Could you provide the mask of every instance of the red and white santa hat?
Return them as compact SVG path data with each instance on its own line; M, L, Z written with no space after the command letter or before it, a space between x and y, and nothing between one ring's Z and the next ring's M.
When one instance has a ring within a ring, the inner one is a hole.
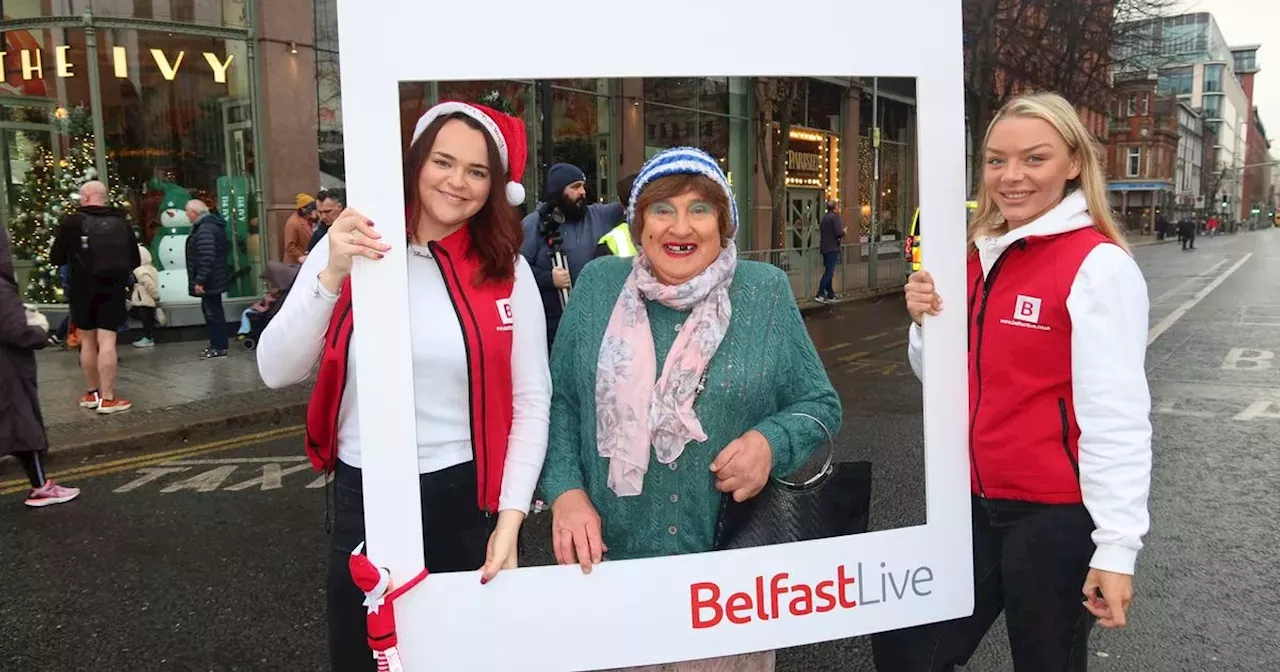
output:
M525 199L525 191L521 183L521 176L527 159L527 144L524 121L479 104L448 101L438 104L427 110L417 122L411 143L416 141L429 125L438 118L456 113L462 113L480 123L497 146L503 165L503 169L509 173L510 181L504 186L507 201L514 206L523 203Z

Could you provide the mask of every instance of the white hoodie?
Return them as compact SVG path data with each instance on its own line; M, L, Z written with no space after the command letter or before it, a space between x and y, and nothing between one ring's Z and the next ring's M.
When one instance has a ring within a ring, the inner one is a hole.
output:
M1078 442L1080 479L1083 501L1097 527L1091 536L1097 548L1091 560L1091 568L1132 575L1143 538L1149 528L1148 502L1152 461L1150 411L1151 403L1145 368L1149 312L1148 293L1143 275L1131 255L1118 246L1106 244L1097 246L1082 262L1066 302L1072 325L1071 353L1074 406L1081 434ZM1021 238L1064 233L1094 225L1083 193L1075 191L1044 215L999 237L981 237L975 241L985 277L1005 248ZM921 327L913 324L909 331L909 361L918 378L923 376Z

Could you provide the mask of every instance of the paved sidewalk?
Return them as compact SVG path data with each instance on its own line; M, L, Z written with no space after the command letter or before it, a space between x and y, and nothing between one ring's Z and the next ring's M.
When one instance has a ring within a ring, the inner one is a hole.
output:
M96 454L212 440L237 432L254 431L277 425L301 425L311 382L283 390L268 390L257 373L256 353L242 349L234 340L227 358L204 360L199 353L207 346L205 341L156 344L153 348L139 349L123 343L120 348L117 395L133 402L131 411L105 416L78 407L77 400L86 388L79 366L78 351L51 346L38 354L40 397L51 448L53 452L82 451Z

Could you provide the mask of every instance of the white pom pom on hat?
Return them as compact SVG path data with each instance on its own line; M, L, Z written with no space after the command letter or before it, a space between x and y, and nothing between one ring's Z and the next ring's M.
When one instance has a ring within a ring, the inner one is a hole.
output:
M527 156L527 144L524 121L479 104L448 101L436 105L426 111L417 122L411 141L416 141L431 123L441 117L456 113L462 113L480 123L497 147L505 171L511 176L504 188L506 199L513 207L525 201L526 192L521 183L521 179Z

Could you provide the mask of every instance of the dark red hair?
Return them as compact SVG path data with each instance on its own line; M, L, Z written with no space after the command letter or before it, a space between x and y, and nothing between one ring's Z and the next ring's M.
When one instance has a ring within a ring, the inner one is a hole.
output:
M454 113L435 119L409 148L404 161L404 195L406 206L406 225L411 236L413 223L422 206L418 194L418 178L428 159L439 131L450 120L457 119L483 134L486 142L491 183L488 199L479 211L468 223L472 244L469 255L480 262L479 276L473 280L478 284L488 281L501 281L513 278L516 258L523 242L523 234L519 213L506 199L505 185L509 180L509 171L503 170L501 156L496 144L481 124L465 114Z

